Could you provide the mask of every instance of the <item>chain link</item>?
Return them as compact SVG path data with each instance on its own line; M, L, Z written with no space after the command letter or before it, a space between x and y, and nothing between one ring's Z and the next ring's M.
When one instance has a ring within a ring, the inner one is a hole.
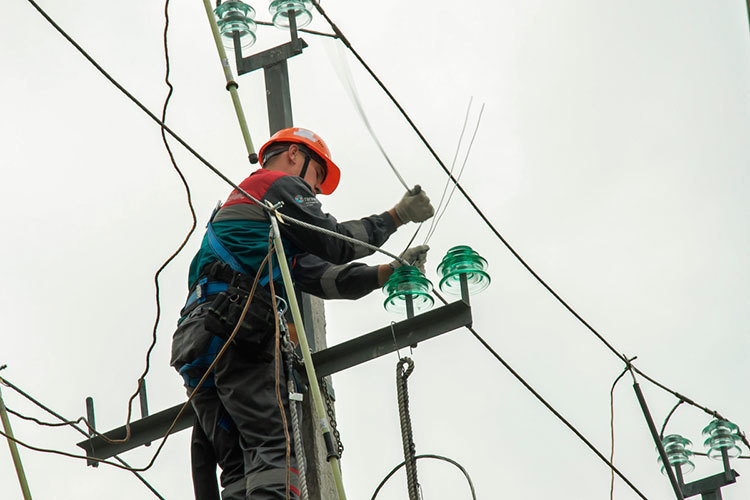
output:
M339 457L343 455L344 446L341 440L340 433L337 428L337 424L333 407L333 402L331 398L328 385L324 377L319 380L321 387L322 387L326 405L329 424L336 442Z

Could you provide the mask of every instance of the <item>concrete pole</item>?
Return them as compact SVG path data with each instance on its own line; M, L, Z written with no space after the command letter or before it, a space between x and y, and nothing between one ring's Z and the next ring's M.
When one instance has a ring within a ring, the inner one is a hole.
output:
M304 394L302 422L302 431L306 457L308 490L311 500L328 500L337 497L337 490L331 468L327 462L325 444L321 435L318 431L318 424L311 418L314 414L312 398L308 392ZM264 68L270 136L282 129L292 127L293 123L287 61L283 61ZM309 345L313 352L323 349L327 346L326 341L324 300L301 292L298 298Z
M0 416L7 439L23 495L24 500L31 500L31 495L17 446L15 441L13 440L14 436L11 427L6 408L4 404L1 390L0 393Z

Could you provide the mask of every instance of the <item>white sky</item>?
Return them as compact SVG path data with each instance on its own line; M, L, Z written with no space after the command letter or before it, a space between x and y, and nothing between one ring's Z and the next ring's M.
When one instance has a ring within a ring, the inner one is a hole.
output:
M748 382L750 151L750 46L746 2L681 0L613 2L549 0L409 3L386 0L372 3L325 0L324 7L410 113L445 161L452 159L469 96L487 106L462 184L515 248L588 321L649 374L750 429ZM0 209L5 237L0 253L4 268L0 312L4 322L0 362L9 365L1 374L67 417L83 415L85 396L94 396L101 431L121 425L144 360L155 312L152 274L181 241L190 224L184 192L161 143L158 127L109 84L23 0L6 1L0 23L1 168ZM420 345L413 353L416 368L409 383L417 452L447 455L467 467L481 499L608 498L610 472L599 459L507 373L466 331L455 331ZM493 284L473 301L476 329L536 388L606 454L609 449L609 387L623 365L549 295L496 240L458 194L431 242L428 277L437 283L435 268L448 247L469 243L489 260ZM382 159L337 78L323 39L305 34L310 47L290 63L295 123L320 132L344 171L340 188L323 206L343 220L391 208L404 191ZM201 1L171 5L170 50L175 91L167 122L207 158L238 182L250 172ZM162 44L163 2L44 1L41 5L110 72L158 114L166 93ZM338 418L344 443L343 471L349 498L369 498L378 482L402 458L396 401L395 354L335 375ZM34 498L119 499L152 498L147 489L127 472L21 449ZM350 65L372 123L406 180L439 199L445 176L383 94L351 57ZM627 378L616 389L616 464L651 499L672 498L669 483L659 472L654 447ZM161 277L163 315L147 383L152 413L185 400L181 380L168 365L170 338L185 292L187 266L201 239L198 234ZM383 309L380 291L360 301L327 305L329 344L335 344L397 320ZM190 498L188 431L173 436L147 478L167 499ZM190 182L201 228L217 200L225 198L230 189L177 144L174 153ZM463 476L449 464L419 461L419 476L426 499L470 498ZM268 138L262 75L242 76L240 92L257 147ZM33 445L76 452L77 432L39 427L13 418L16 437ZM710 417L683 404L668 430L684 434L703 452L701 430ZM21 498L9 452L0 450L0 498ZM675 400L646 382L642 385L659 427ZM743 477L722 492L726 500L748 498L750 462L737 460L733 466ZM380 499L406 498L405 478L401 472L381 491ZM260 26L257 51L286 41L285 33ZM2 389L8 407L48 419L7 388ZM692 481L719 471L719 464L697 456ZM153 446L123 455L134 466L147 463ZM409 227L393 237L386 248L399 252L413 233ZM615 499L638 498L618 479ZM254 4L261 20L269 20L264 2ZM328 30L317 13L311 28Z

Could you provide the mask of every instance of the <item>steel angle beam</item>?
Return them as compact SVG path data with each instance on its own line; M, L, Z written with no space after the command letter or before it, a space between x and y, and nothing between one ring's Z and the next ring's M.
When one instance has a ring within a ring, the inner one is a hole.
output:
M472 322L471 310L470 305L461 300L452 303L380 329L315 353L311 356L318 376L323 377L346 369L409 346L414 346L418 343L464 326L470 326Z
M301 38L297 38L296 40L271 48L248 57L242 57L240 52L236 52L236 61L238 74L241 75L285 61L294 56L301 54L304 48L308 46L306 42Z
M182 403L131 423L131 437L126 443L109 443L101 436L97 436L91 439L77 443L78 446L85 450L89 458L106 459L124 452L158 440L164 436L184 404ZM188 405L173 429L173 433L192 427L194 423L195 416L191 405ZM103 436L109 439L123 439L126 434L126 427L122 426L107 432Z
M312 359L319 377L330 375L406 347L415 345L421 342L464 326L470 326L472 322L471 309L470 305L462 300L455 302L388 326L329 348L313 353ZM183 403L131 423L131 438L125 443L109 443L100 436L77 443L92 458L105 459L151 442L157 441L163 437L182 407ZM173 433L189 428L194 424L194 412L189 404L185 411L173 429ZM123 426L103 434L108 439L123 439L127 431Z

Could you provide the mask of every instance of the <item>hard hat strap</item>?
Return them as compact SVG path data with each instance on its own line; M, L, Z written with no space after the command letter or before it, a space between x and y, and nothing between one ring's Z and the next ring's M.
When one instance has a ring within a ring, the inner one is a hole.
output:
M299 177L304 178L308 169L311 158L310 154L309 154L305 152L302 154L304 154L305 160L302 168L300 172ZM302 151L301 148L300 151Z

